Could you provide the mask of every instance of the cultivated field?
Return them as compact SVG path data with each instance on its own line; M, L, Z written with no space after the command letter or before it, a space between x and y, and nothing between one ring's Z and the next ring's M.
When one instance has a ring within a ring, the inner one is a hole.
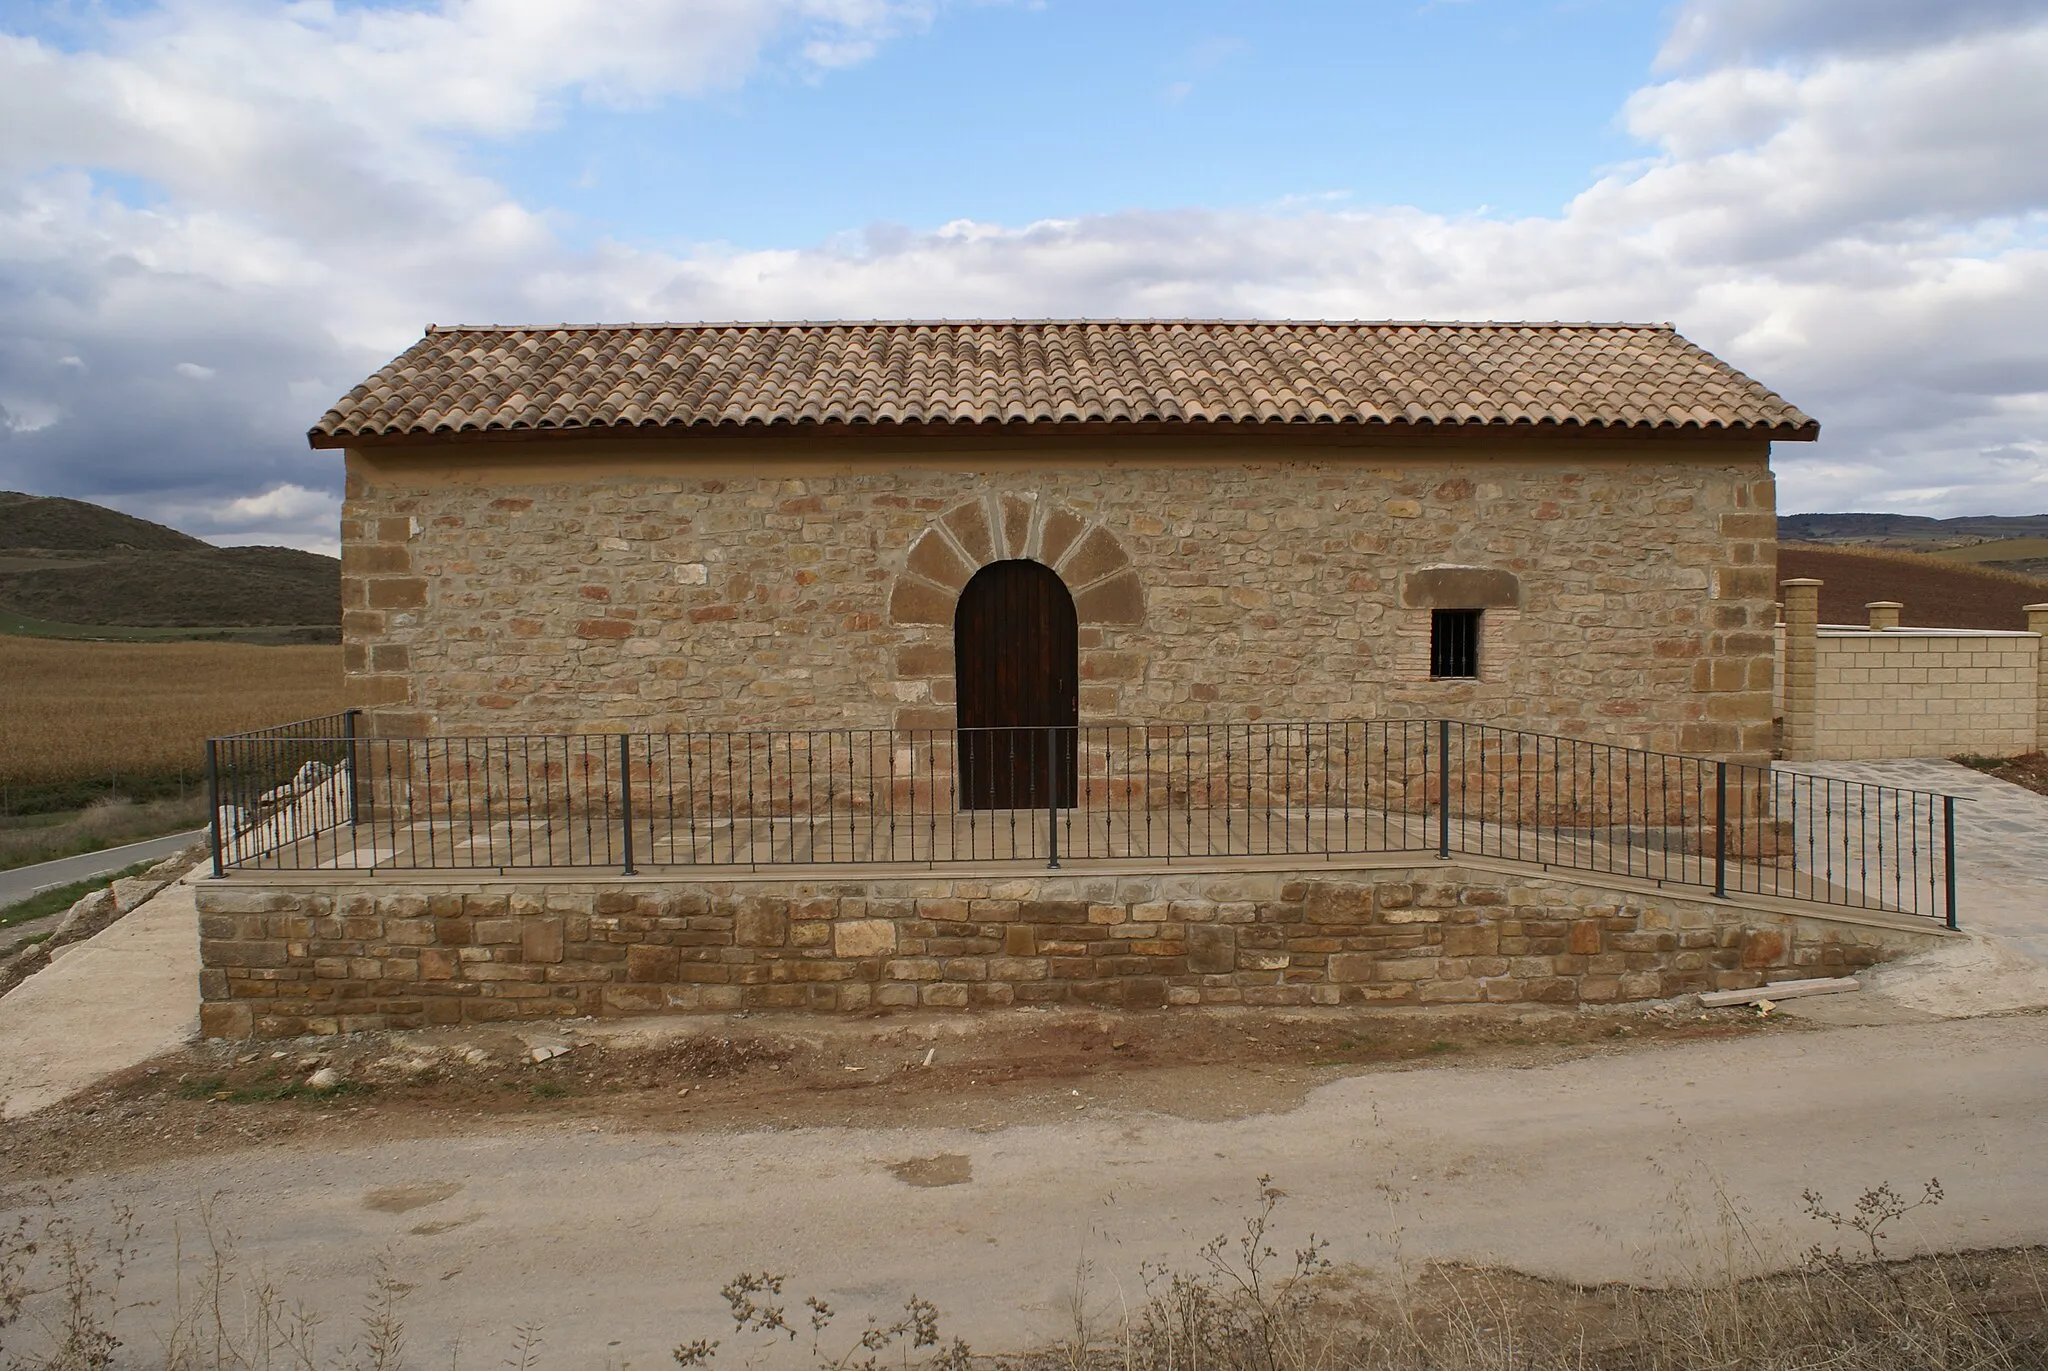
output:
M1905 603L1901 621L1905 626L2021 630L2028 625L2022 605L2048 601L2048 582L1999 569L1898 550L1784 544L1778 549L1778 578L1813 577L1825 581L1820 597L1821 622L1854 624L1867 622L1867 602L1891 599Z
M262 647L232 643L109 643L0 636L0 785L21 786L85 778L201 771L206 737L334 712L341 708L342 654L339 646Z

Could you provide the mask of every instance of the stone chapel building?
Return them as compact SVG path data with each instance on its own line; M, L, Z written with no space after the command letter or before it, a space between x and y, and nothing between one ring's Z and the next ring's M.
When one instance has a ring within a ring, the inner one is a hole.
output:
M1775 535L1770 443L1815 439L1816 421L1664 325L1081 320L437 328L329 410L309 435L314 447L345 449L344 628L349 702L383 735L1446 717L1759 763L1771 749Z

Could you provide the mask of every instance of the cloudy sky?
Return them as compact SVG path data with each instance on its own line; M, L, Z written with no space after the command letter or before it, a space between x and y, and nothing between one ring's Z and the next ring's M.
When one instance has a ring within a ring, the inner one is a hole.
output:
M305 447L303 431L336 398L430 323L1082 315L1667 320L1822 419L1822 442L1779 449L1783 510L2048 511L2048 0L398 0L0 0L0 487L99 500L218 540L333 548L340 459Z

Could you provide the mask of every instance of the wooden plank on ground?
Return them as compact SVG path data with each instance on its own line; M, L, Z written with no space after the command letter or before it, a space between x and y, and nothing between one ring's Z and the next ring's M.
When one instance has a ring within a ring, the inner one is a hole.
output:
M1855 978L1815 978L1780 982L1753 989L1703 993L1699 998L1703 1007L1716 1008L1755 1003L1765 999L1776 1001L1807 996L1857 991L1861 985Z

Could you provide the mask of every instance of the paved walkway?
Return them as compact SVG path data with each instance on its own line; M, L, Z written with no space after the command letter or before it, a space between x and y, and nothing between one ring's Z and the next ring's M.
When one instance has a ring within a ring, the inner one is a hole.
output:
M52 964L0 999L0 1119L19 1117L50 1104L101 1078L187 1042L197 1034L198 945L196 908L189 883L175 883L92 939L59 950Z
M1908 759L1866 762L1808 762L1780 764L1779 769L1876 784L1941 792L1959 797L1956 821L1959 923L1972 939L1874 973L1872 987L1906 1005L1943 1014L1971 1014L2048 1004L2048 798L1943 759Z

